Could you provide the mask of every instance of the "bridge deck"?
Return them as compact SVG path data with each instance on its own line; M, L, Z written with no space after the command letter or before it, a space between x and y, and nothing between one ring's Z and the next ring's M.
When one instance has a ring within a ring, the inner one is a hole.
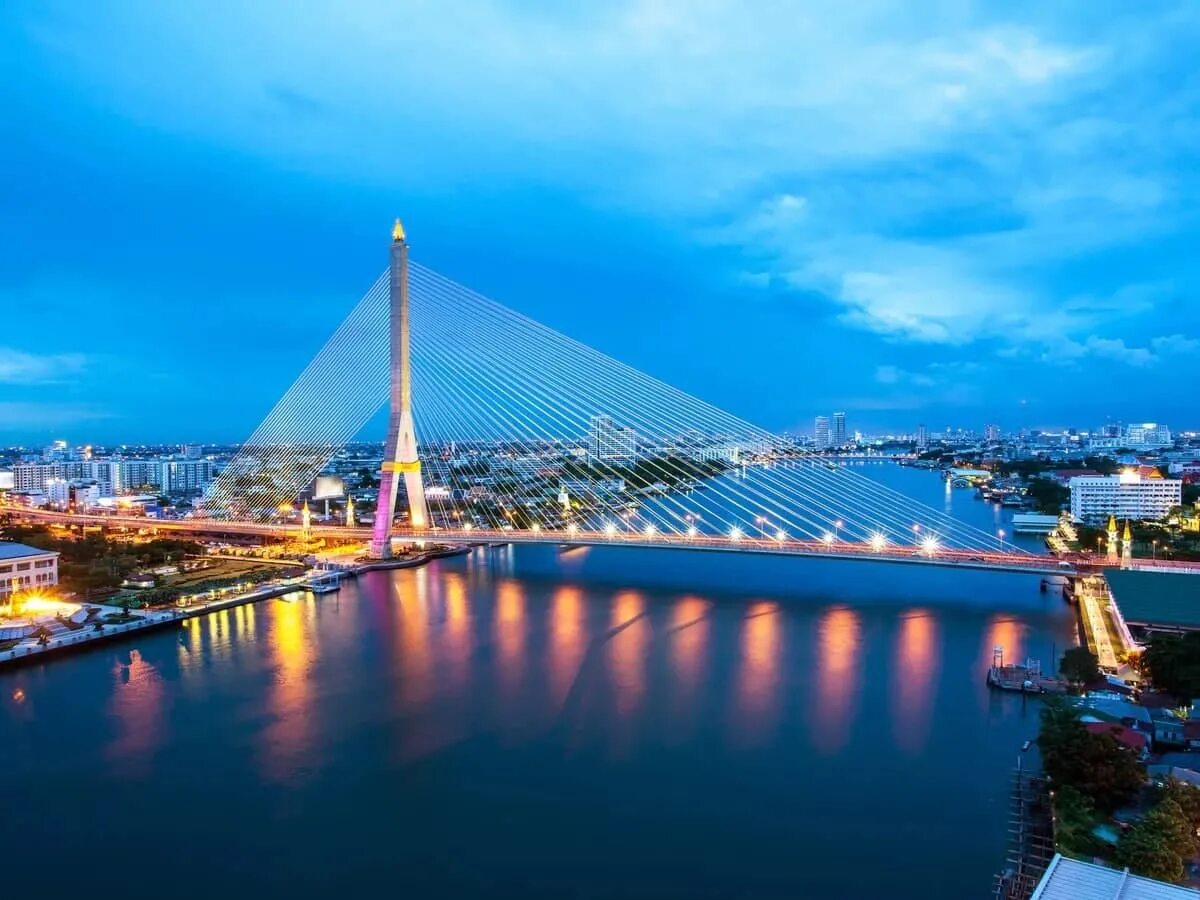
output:
M738 539L717 536L595 532L576 529L556 530L430 529L395 529L392 536L402 540L636 547L752 553L927 565L1049 575L1074 575L1101 567L1094 559L1081 557L1065 558L1019 551L1003 552L939 548L930 552L914 545L890 544L878 549L866 543L772 538L745 536ZM98 526L217 535L250 535L278 539L299 538L303 533L300 525L279 525L208 519L159 520L136 516L84 515L41 510L9 509L15 515L39 521ZM313 536L367 542L372 532L368 527L319 525L310 530Z

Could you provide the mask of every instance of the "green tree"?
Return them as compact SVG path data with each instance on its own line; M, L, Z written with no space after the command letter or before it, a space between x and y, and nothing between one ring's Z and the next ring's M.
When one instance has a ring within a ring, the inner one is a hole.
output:
M1061 658L1059 670L1062 675L1074 684L1088 684L1099 680L1101 676L1097 658L1087 647L1081 646L1067 649Z
M1200 829L1200 788L1172 777L1168 777L1161 792L1161 799L1169 800L1177 804L1192 826L1194 832Z
M1069 488L1051 479L1036 477L1029 481L1026 490L1028 496L1035 502L1040 513L1051 515L1058 514L1070 500L1070 492Z
M1200 696L1200 633L1190 632L1182 636L1161 634L1155 635L1141 657L1141 668L1157 688L1174 696L1185 704Z
M1063 786L1054 793L1055 839L1057 849L1067 855L1079 858L1088 859L1098 854L1101 850L1100 842L1093 833L1100 820L1090 799L1071 786Z
M1172 851L1165 838L1139 826L1134 826L1118 843L1116 855L1118 862L1137 874L1161 881L1177 883L1182 879L1184 870L1182 858Z
M1117 860L1138 874L1168 882L1180 882L1184 874L1183 861L1195 855L1196 847L1193 827L1179 805L1171 799L1164 799L1154 806L1118 843Z
M1067 786L1073 787L1090 800L1098 811L1108 813L1134 799L1145 782L1145 772L1134 750L1120 743L1110 734L1089 732L1081 723L1076 708L1063 700L1053 700L1043 705L1038 745L1042 754L1044 770L1056 788Z

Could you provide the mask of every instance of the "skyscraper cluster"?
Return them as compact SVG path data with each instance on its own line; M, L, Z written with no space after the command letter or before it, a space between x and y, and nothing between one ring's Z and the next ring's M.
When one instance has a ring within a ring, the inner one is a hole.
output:
M846 415L844 411L833 412L832 418L822 415L816 417L814 421L814 443L818 449L827 449L845 446L847 442Z

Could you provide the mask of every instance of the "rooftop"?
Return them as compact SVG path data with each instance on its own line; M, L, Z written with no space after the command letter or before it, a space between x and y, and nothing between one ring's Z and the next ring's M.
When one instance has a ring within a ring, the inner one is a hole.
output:
M0 541L0 560L15 559L33 556L37 556L50 554L57 555L56 551L48 551L26 545L13 542L8 542Z
M1183 629L1200 629L1200 576L1193 574L1130 570L1109 570L1105 577L1121 615L1127 623L1148 626L1172 627Z
M1030 900L1200 900L1200 893L1192 889L1131 874L1126 870L1118 870L1075 860L1056 854Z

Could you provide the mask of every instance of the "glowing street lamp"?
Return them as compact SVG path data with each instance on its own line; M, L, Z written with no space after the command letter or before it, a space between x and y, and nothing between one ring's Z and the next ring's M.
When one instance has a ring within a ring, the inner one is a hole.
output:
M698 530L695 525L690 525L687 530L687 536L690 538L694 538L698 535Z
M578 533L578 527L575 523L571 523L566 529L568 534L573 536Z
M465 531L469 531L473 530L474 526L472 522L468 521L463 523L463 528Z
M783 543L786 539L787 535L782 529L776 531L775 538L778 542Z
M536 523L532 523L530 527L532 532L536 534L540 532L541 528L540 524L535 522Z
M821 537L821 541L828 547L832 547L835 541L835 535L827 530Z
M1005 529L999 529L997 533L998 534L999 542L1003 548L1005 536Z
M935 535L928 535L921 541L921 549L930 557L934 556L939 548L940 544Z
M870 547L876 552L882 552L887 542L885 535L879 532L875 532L870 539Z
M743 532L740 527L734 526L731 530L729 536L731 541L737 542L743 538Z
M652 524L647 524L644 530L644 533L647 538L651 538L655 535L656 531L656 527Z
M844 527L844 523L842 519L837 519L834 523L833 527L834 529L834 541L838 540L838 534L840 530Z
M607 537L611 538L615 536L617 532L617 528L615 524L611 522L607 522L604 527L604 532Z

